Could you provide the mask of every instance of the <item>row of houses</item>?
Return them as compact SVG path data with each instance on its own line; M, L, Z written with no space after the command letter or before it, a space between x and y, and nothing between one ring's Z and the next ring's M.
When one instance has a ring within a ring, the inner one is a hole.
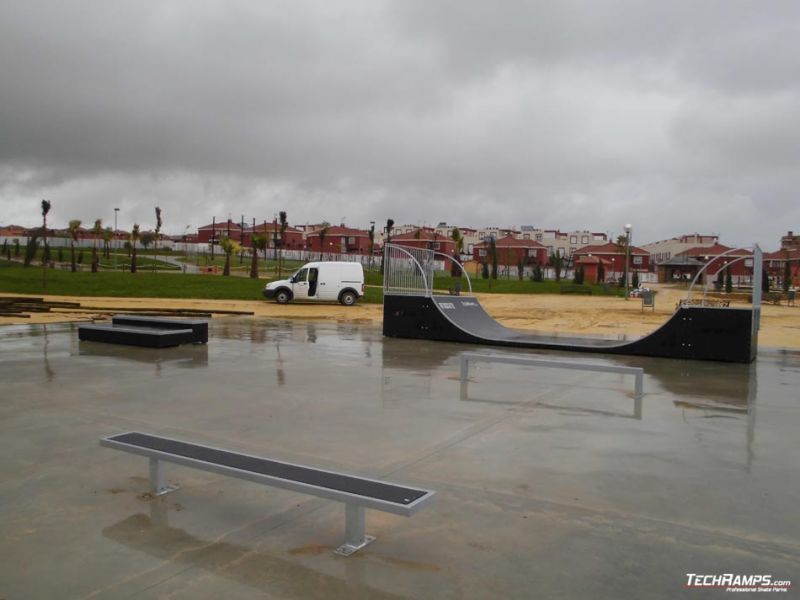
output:
M385 240L407 246L432 249L438 253L486 264L491 260L490 243L494 241L498 266L505 271L520 267L530 270L534 266L552 267L556 256L567 274L581 267L586 281L617 279L625 270L626 261L629 272L650 273L660 282L692 279L706 265L705 278L716 278L723 269L729 269L734 279L738 281L752 277L753 262L750 250L736 250L719 243L719 235L693 233L629 248L609 240L606 233L581 230L563 232L557 229L542 229L526 226L515 228L458 228L462 239L460 254L453 239L454 226L442 223L434 227L406 225L395 226L391 232L376 230L371 238L369 230L326 224L287 226L284 232L276 221L248 225L227 219L210 223L182 236L159 236L162 245L178 243L200 247L217 244L224 236L238 241L245 247L251 247L254 234L266 237L267 247L332 255L367 255L380 253ZM782 280L788 262L792 276L797 277L800 266L800 237L790 231L781 238L779 251L764 253L765 269L771 278ZM0 240L27 237L32 231L23 227L11 225L0 228ZM80 227L77 233L80 241L91 244L104 236ZM125 230L107 231L106 237L118 242L127 241L131 234ZM72 238L68 229L51 229L47 237L65 240ZM153 232L142 232L142 236L153 236Z

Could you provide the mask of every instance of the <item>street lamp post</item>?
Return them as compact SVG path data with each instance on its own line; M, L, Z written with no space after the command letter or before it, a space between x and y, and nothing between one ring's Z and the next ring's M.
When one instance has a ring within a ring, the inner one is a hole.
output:
M625 265L624 271L625 283L625 299L628 300L629 298L629 283L628 276L630 260L630 245L632 225L628 223L624 227L626 234L626 242Z

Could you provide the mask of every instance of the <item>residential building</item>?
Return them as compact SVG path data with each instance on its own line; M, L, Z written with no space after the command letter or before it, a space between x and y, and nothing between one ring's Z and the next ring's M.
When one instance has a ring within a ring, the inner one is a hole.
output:
M197 239L199 243L207 244L210 243L218 244L221 237L229 237L234 240L240 241L242 236L242 229L240 224L229 220L222 220L214 221L210 224L198 228L197 233Z
M711 247L719 243L719 236L694 233L695 234L688 234L642 245L641 247L649 252L651 257L651 264L656 264L668 261L675 256L693 248L704 247Z
M782 236L780 246L781 249L791 250L800 249L800 235L795 235L790 229L785 236Z
M247 247L251 247L253 233L262 236L266 235L267 241L267 248L275 249L277 241L277 246L289 250L305 250L306 242L303 232L297 228L292 226L287 226L282 238L280 223L270 222L268 221L245 228L242 237L242 244Z
M431 228L420 228L413 231L400 234L393 234L391 243L410 247L431 249L437 252L445 254L449 256L453 256L455 252L455 242L449 237L441 235Z
M625 271L626 256L628 257L629 271L643 273L650 270L650 254L642 248L631 246L627 252L625 246L611 242L604 244L584 246L573 253L573 259L577 265L583 257L597 257L603 260L602 264L605 272L605 279L619 279Z
M745 249L735 249L718 243L711 246L703 246L691 248L678 254L675 258L685 257L694 259L704 265L708 265L704 272L703 281L713 279L723 270L729 266L732 278L737 282L746 281L752 278L753 262L752 251Z
M546 247L535 240L517 238L512 235L507 235L495 241L498 265L505 267L517 267L521 261L524 266L538 264L543 266L547 264L548 256ZM473 246L473 259L479 263L490 262L489 250L490 240L486 240Z
M321 234L322 228L306 233L306 246L309 251L333 254L357 254L368 255L370 248L369 231L340 225L338 226L328 226L323 239Z

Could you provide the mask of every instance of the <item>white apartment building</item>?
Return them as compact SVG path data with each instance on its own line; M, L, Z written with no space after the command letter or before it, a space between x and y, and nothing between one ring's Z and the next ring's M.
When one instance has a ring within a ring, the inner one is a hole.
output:
M694 233L642 245L640 247L650 253L650 261L651 265L670 260L674 256L692 248L699 247L708 247L713 246L719 242L719 235L707 235Z

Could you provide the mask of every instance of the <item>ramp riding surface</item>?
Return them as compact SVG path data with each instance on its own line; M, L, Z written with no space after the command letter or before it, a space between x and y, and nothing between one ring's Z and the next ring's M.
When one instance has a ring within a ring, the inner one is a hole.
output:
M706 307L681 307L657 330L637 340L614 340L545 334L539 334L506 328L493 319L483 308L477 298L469 296L433 296L386 294L384 298L384 313L383 334L389 337L395 337L556 350L708 360L749 363L756 358L757 338L753 325L753 311L749 309Z

